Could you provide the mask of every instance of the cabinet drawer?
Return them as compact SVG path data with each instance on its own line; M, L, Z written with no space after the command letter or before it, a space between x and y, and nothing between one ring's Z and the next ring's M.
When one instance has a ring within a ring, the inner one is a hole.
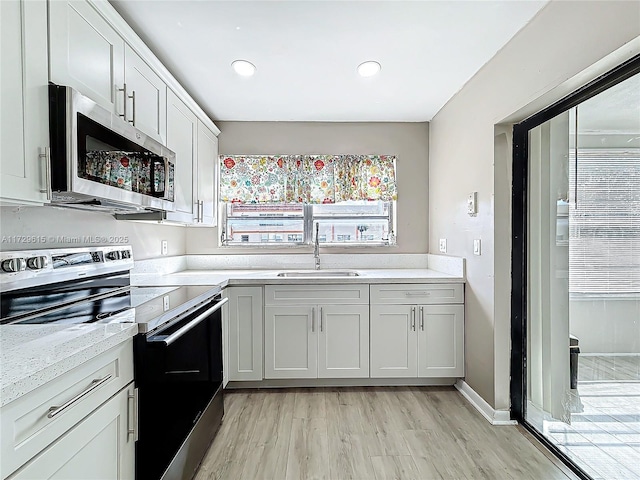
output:
M1 448L2 465L0 473L3 479L31 459L128 384L133 381L133 341L129 340L94 358L2 407L0 421L2 433ZM51 406L66 406L68 407L60 410L53 417L49 417Z
M265 305L316 305L321 303L338 304L369 304L369 289L368 285L339 284L339 285L306 286L304 285L267 285L265 288Z
M455 304L464 302L464 284L391 284L371 285L370 290L371 300L371 304Z

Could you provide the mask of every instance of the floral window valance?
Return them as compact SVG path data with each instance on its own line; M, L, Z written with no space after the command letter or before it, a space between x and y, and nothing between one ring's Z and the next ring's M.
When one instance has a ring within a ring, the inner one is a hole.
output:
M395 176L395 156L382 155L220 155L220 200L224 202L243 203L334 203L349 200L377 200L388 201L397 199L397 192Z

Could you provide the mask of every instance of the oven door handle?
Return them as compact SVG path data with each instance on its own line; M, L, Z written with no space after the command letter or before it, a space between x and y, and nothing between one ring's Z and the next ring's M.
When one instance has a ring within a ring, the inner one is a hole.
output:
M189 331L195 327L207 318L213 313L221 308L224 304L228 302L228 298L221 298L216 304L205 311L199 315L187 324L165 338L157 341L164 344L165 346L169 346ZM148 341L156 341L151 339Z

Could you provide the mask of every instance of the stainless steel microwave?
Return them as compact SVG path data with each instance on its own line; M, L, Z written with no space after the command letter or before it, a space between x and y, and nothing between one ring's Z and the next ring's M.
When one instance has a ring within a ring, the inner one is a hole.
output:
M64 205L79 208L107 210L112 213L123 213L148 210L173 211L175 191L175 153L122 119L72 88L49 84L49 115L51 153L49 172L52 204Z

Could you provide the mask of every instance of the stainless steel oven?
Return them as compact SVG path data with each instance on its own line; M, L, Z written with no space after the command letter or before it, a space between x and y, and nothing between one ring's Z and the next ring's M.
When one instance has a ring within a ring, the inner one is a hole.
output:
M133 252L131 246L107 246L46 250L0 252L0 324L23 325L35 324L68 325L83 323L101 324L131 322L137 323L139 332L134 339L134 375L138 409L136 435L136 479L191 479L216 433L223 415L221 308L227 300L221 298L219 287L186 286L130 286L130 270L133 266Z

